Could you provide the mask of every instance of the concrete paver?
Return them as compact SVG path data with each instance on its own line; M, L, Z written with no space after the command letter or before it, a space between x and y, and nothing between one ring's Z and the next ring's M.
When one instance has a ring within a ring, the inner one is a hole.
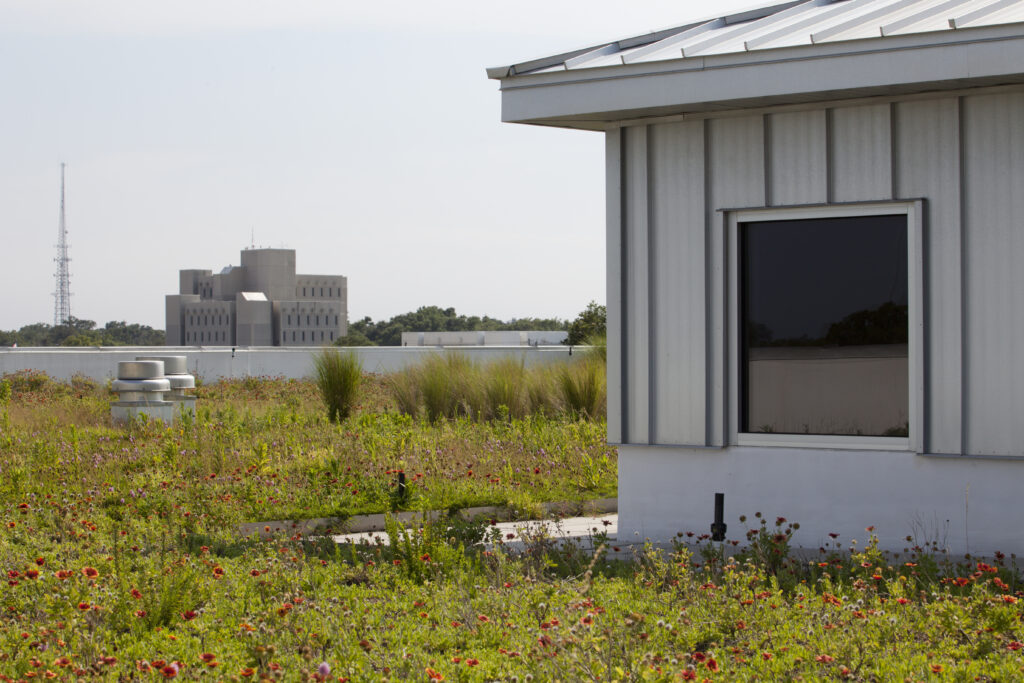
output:
M575 542L588 549L593 548L595 540L605 540L614 544L617 532L617 514L575 517L556 519L505 522L491 524L500 534L506 546L514 550L523 548L528 541L547 537L558 543ZM387 534L379 531L334 535L331 539L338 543L375 544L387 545L389 541Z

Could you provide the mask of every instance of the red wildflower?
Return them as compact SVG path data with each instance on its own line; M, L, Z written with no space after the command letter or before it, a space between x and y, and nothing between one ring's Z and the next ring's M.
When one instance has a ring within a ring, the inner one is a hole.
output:
M260 571L257 569L253 569L249 572L251 576L255 577L260 575Z
M38 566L42 566L45 564L46 560L42 557L36 557L35 562Z
M941 673L944 667L940 664L932 664L930 668L932 673L937 674Z
M144 610L138 610L134 612L134 615L139 618L144 618L147 614L148 613Z
M99 571L92 567L86 567L81 570L82 574L88 578L95 578L99 576Z
M205 662L209 662L214 660L215 659L215 655L211 653L204 653L200 655L200 659Z
M466 660L466 665L471 667L479 664L479 660L474 658L471 658Z
M713 672L719 672L719 667L718 662L713 658L709 658L706 663L706 667Z
M697 676L695 670L691 669L687 669L682 672L682 680L696 680Z
M38 570L33 569L25 570L25 576L30 579L34 579L38 578L39 574Z
M1007 648L1013 651L1018 651L1024 646L1021 642L1014 640L1007 644Z
M195 611L189 610L181 614L184 621L189 621L197 617L199 615Z
M90 604L87 602L82 601L84 602L79 602L77 606L79 610L84 611L86 611L90 609Z
M142 594L137 588L133 588L131 591L131 596L135 599L137 600L143 598Z
M250 677L254 674L254 670L252 668L246 667L239 672L241 676L246 678Z
M425 553L426 554L424 554L420 556L420 560L426 563L430 563L431 559L430 555Z
M425 670L430 680L439 681L444 680L444 676L440 673L427 666Z
M706 659L705 653L698 651L699 652L694 652L691 656L692 659L697 662L700 663L704 662Z
M483 622L488 622L490 618L485 615L478 615L477 617L478 621Z
M164 677L168 679L176 677L179 671L178 665L174 662L173 662L161 668L161 673Z
M212 571L213 576L218 579L222 577L225 572L223 568L219 566L215 566Z

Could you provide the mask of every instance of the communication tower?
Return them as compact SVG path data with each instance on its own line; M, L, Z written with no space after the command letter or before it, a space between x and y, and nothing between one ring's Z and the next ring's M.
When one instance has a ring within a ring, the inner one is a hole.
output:
M54 326L65 324L71 318L69 264L65 207L65 163L61 163L61 180L57 256L54 260L58 265L57 271L55 275L56 281L54 321Z

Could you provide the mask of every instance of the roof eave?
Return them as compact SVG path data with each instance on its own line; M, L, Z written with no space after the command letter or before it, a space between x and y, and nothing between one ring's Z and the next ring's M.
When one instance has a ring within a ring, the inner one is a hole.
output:
M732 108L743 106L781 104L863 95L918 91L931 88L968 87L970 83L989 84L993 81L1020 82L1024 75L1024 23L991 26L727 54L507 77L502 80L502 120L513 122L596 129L622 119Z

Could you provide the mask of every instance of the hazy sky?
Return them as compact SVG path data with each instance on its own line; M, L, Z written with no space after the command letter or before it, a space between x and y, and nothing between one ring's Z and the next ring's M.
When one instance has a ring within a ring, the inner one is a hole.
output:
M238 262L240 249L249 245L296 248L298 272L347 275L350 320L387 318L423 305L453 306L462 314L572 318L591 300L605 300L603 136L598 133L502 124L498 83L487 79L484 69L664 28L750 6L750 0L703 3L662 0L524 0L511 4L471 0L353 2L349 0L0 0L0 297L0 330L35 322L53 322L60 162L67 162L67 207L71 263L72 315L102 324L117 319L164 328L164 294L177 293L178 269L218 269Z

